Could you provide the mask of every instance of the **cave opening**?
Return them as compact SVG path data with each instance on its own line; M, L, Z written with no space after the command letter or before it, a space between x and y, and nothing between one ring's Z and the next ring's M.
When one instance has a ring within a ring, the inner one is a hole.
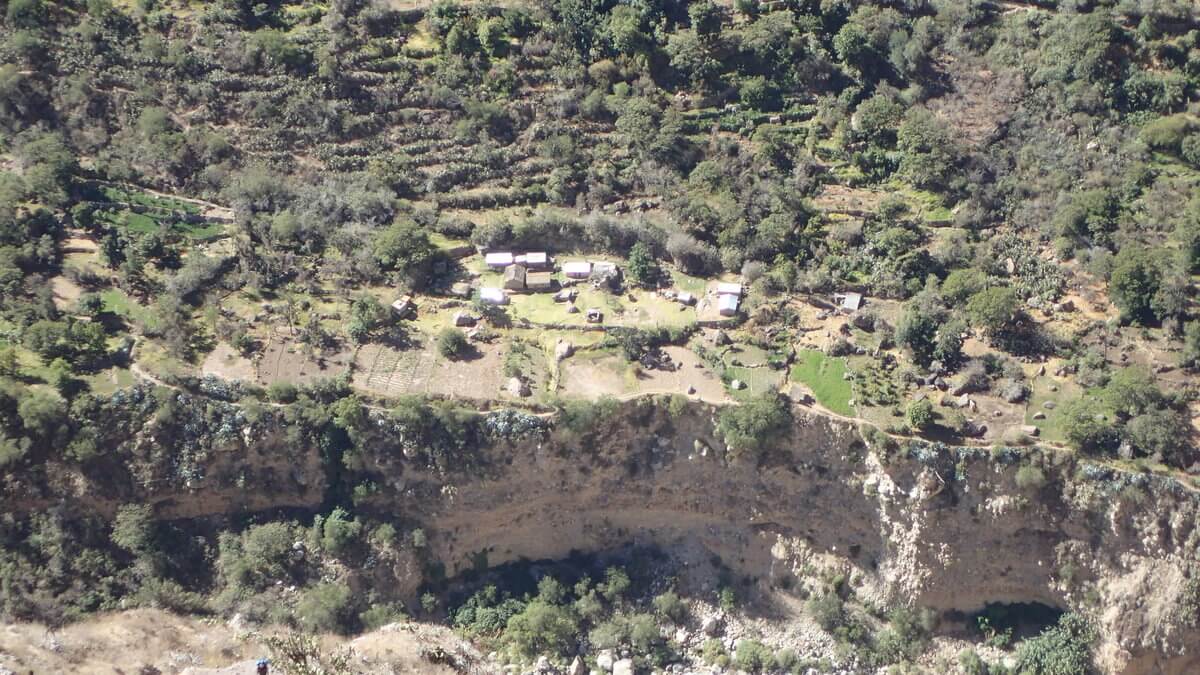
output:
M980 609L968 612L953 610L946 613L943 617L943 624L958 625L963 632L980 639L988 640L1007 637L1009 641L1021 640L1038 635L1047 628L1056 624L1061 616L1065 613L1064 609L1046 603L1036 602L988 602Z

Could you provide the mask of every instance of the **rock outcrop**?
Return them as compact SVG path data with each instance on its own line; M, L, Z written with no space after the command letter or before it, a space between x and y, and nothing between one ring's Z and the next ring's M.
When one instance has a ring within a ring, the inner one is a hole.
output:
M1035 602L1083 612L1097 623L1100 667L1111 673L1200 673L1200 619L1182 591L1198 577L1200 495L1178 479L1124 472L1049 449L985 450L887 442L879 434L861 434L854 425L794 409L790 429L769 441L761 455L732 457L717 431L718 410L708 405L642 399L621 404L580 430L554 425L542 433L492 437L467 460L451 457L436 470L414 453L377 449L358 458L361 472L374 477L381 490L360 505L359 510L421 527L429 538L426 553L452 576L477 566L526 559L560 559L578 551L603 551L631 543L705 552L757 583L777 588L806 583L804 569L829 568L845 576L859 598L881 607L904 602L949 614L979 610L989 603ZM316 507L327 480L315 448L278 448L281 431L263 426L255 436L209 458L206 483L193 487L114 486L93 475L78 476L62 506L108 513L118 503L141 498L155 504L160 518L222 518L234 512L266 508L272 496L282 505ZM422 565L411 562L396 593L413 598L420 586ZM7 495L2 506L19 512L39 503ZM1017 480L1018 471L1032 464L1041 480ZM274 479L269 489L254 481Z

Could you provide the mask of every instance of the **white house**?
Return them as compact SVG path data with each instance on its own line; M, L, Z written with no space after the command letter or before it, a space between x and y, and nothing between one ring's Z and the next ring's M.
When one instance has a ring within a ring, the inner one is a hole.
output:
M717 284L717 294L723 296L728 295L736 297L740 297L742 293L742 285L738 283L729 283L723 282Z
M480 298L483 303L494 305L502 305L507 304L508 297L501 288L485 287L480 289Z
M562 270L565 276L569 278L584 279L590 276L592 268L592 264L587 261L567 261L562 266Z
M534 269L541 269L547 267L549 263L549 255L545 252L529 252L523 255L524 263L527 267Z
M737 295L729 294L723 294L718 296L718 309L721 316L732 316L736 315L738 309L739 299Z
M490 252L485 255L485 262L488 267L494 269L502 269L511 265L514 263L514 255L510 252Z

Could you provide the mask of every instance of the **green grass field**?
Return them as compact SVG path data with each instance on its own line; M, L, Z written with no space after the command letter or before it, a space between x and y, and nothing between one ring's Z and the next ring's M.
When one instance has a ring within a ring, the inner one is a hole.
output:
M808 386L821 405L836 413L847 416L852 416L856 413L850 403L852 396L852 388L850 382L844 378L847 368L843 359L829 357L817 350L803 350L798 355L798 360L791 370L791 378Z

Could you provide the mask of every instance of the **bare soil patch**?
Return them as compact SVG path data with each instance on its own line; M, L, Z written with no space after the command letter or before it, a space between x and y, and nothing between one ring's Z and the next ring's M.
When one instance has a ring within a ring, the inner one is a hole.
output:
M288 382L300 384L337 375L352 363L352 351L343 351L327 356L317 356L311 357L305 354L300 344L290 340L281 340L277 337L267 345L258 364L256 379L260 384L268 385L275 382ZM228 366L236 369L239 366L235 363Z
M355 364L354 386L389 396L412 394L423 394L473 399L501 398L503 383L503 347L499 344L476 344L478 353L470 358L452 361L437 355L432 339L423 345L401 350L382 345L367 345L359 351ZM535 375L530 378L534 392L538 390L542 378Z
M142 609L95 616L57 631L40 624L21 623L0 626L0 668L19 673L127 673L154 672L176 675L217 675L253 673L255 661L269 654L256 640L222 622L180 616L160 610ZM450 674L450 668L431 664L420 656L425 649L440 647L478 663L481 656L445 627L411 623L389 625L351 640L334 636L323 636L323 647L331 651L348 646L355 654L355 673L385 673Z
M827 185L813 200L814 205L823 211L863 217L877 211L879 205L887 195L884 191L862 188L857 188L840 185Z
M995 72L972 63L946 59L942 64L950 79L950 90L944 95L929 102L929 108L938 116L948 121L961 137L970 144L977 145L985 141L1008 117L1015 108L1024 88L1024 80L1017 72Z
M83 290L78 284L62 275L58 275L49 279L55 304L61 311L73 306L83 292Z
M597 398L603 396L621 397L645 394L673 394L688 395L688 387L696 389L691 396L710 402L719 402L727 400L724 384L692 350L681 346L667 346L663 350L678 368L670 371L635 368L618 355L608 355L568 359L559 366L562 372L560 395L573 398Z

